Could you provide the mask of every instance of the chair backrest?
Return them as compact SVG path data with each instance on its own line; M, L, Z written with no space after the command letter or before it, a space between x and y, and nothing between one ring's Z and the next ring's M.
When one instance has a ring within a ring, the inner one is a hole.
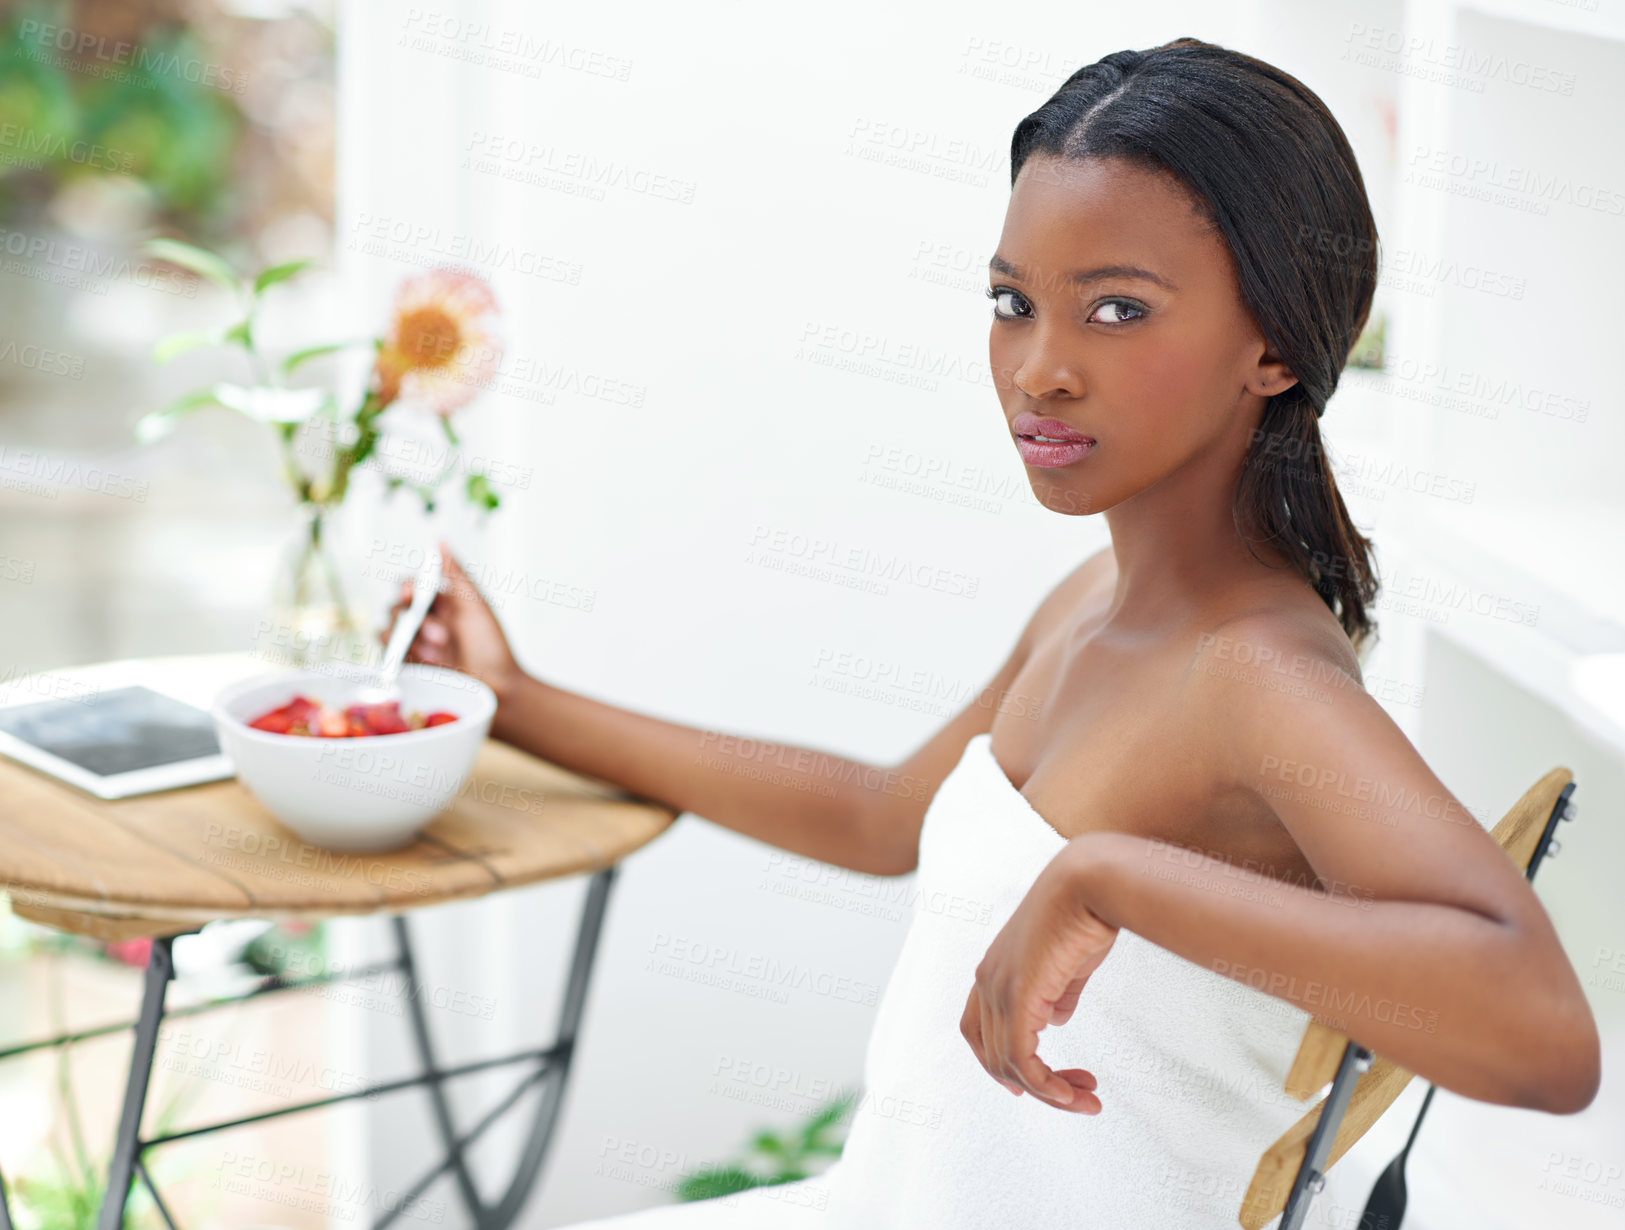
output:
M1324 1098L1263 1152L1237 1216L1245 1230L1259 1230L1282 1211L1305 1156L1308 1141L1327 1102ZM1492 831L1492 836L1521 870L1526 872L1560 797L1573 778L1571 770L1558 766L1528 788ZM1323 1170L1342 1157L1406 1088L1413 1074L1378 1055L1356 1083ZM1302 1101L1326 1087L1336 1074L1350 1039L1319 1018L1308 1024L1283 1088L1291 1096Z

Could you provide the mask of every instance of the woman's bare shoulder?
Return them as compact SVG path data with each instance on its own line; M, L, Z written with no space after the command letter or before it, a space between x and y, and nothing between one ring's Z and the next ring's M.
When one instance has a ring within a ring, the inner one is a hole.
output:
M1057 583L1035 609L1027 627L1027 639L1035 644L1060 622L1075 620L1080 603L1097 587L1103 587L1115 577L1116 563L1113 547L1109 544L1088 556Z
M1196 651L1196 664L1223 661L1298 679L1337 674L1363 689L1364 684L1360 661L1350 639L1331 610L1316 596L1314 600L1262 601L1228 613L1200 634Z

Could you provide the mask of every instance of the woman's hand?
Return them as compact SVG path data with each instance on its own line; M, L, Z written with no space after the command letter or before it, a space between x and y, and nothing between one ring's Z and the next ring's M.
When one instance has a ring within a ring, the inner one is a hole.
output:
M1089 976L1101 964L1116 938L1117 928L1106 923L1081 904L1065 850L1047 865L978 963L960 1029L988 1074L1015 1093L1029 1092L1047 1104L1085 1114L1098 1114L1102 1105L1095 1094L1096 1078L1084 1069L1051 1070L1037 1054L1038 1033L1049 1024L1063 1024L1071 1018Z
M439 543L443 562L442 590L432 600L422 624L407 651L406 661L449 667L475 677L491 687L501 703L524 674L513 655L498 620L443 541ZM411 604L413 580L403 581L397 602L391 607L379 640L386 644L400 614Z

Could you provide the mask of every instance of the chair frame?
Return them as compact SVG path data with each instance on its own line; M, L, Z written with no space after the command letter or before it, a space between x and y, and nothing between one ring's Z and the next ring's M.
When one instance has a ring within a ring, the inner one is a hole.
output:
M1310 1021L1283 1087L1301 1101L1331 1082L1327 1095L1263 1153L1237 1216L1245 1230L1260 1230L1278 1213L1283 1214L1277 1230L1301 1230L1314 1196L1324 1188L1326 1173L1408 1086L1412 1075L1318 1020ZM1493 837L1531 881L1542 860L1552 851L1557 823L1572 816L1573 773L1557 766L1526 791L1491 832ZM1282 1181L1288 1169L1294 1170L1290 1185ZM1416 1123L1428 1107L1425 1101Z

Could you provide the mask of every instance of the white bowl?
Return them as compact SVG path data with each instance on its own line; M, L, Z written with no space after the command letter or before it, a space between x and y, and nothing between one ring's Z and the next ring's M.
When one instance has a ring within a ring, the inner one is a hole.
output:
M458 714L458 721L396 734L356 737L289 736L252 728L246 723L302 694L331 708L344 709L372 676L367 668L335 661L313 669L256 676L226 687L216 697L211 710L221 748L233 763L238 779L277 819L310 843L341 851L383 851L409 845L419 829L446 809L461 789L487 737L497 702L491 688L469 675L446 668L413 663L403 664L398 680L403 714L441 710Z

